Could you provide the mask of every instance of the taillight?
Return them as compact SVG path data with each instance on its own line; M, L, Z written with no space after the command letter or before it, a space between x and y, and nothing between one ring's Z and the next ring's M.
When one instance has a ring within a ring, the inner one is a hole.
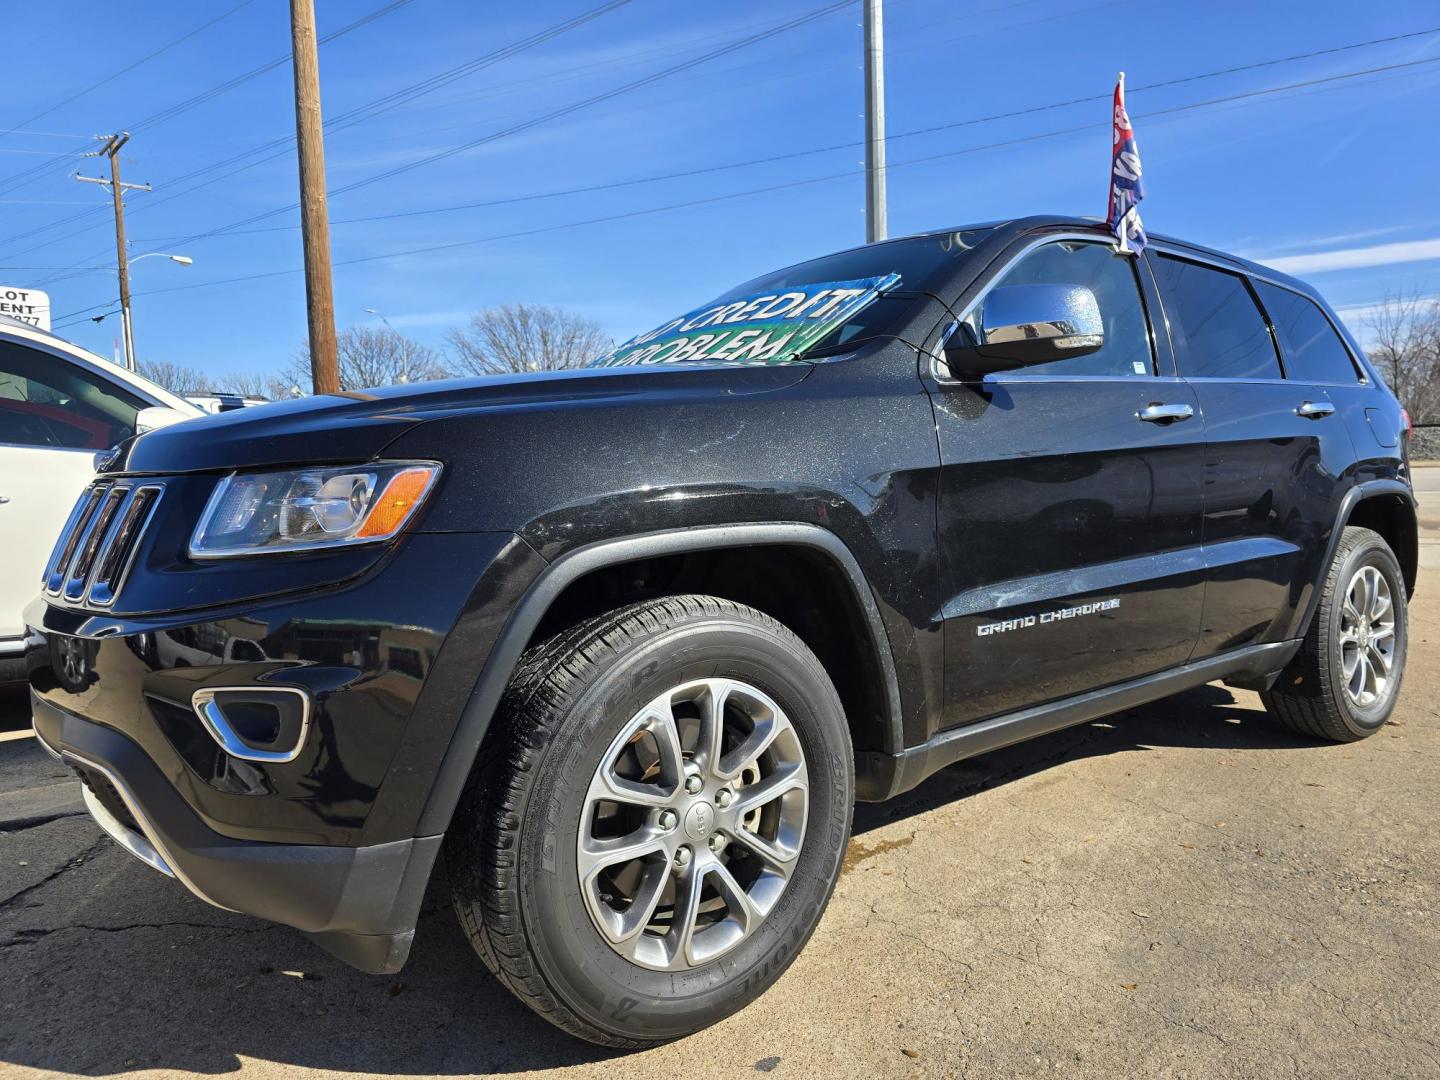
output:
M1402 438L1407 444L1412 434L1412 423L1408 410L1402 408L1401 416L1402 424Z

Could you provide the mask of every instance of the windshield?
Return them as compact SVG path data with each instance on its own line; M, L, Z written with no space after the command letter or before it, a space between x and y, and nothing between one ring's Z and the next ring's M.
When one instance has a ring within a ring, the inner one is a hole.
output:
M862 340L895 333L922 301L915 296L936 288L988 229L974 229L874 244L815 259L749 280L702 306L635 337L595 361L590 366L625 366L666 364L784 364L842 352Z

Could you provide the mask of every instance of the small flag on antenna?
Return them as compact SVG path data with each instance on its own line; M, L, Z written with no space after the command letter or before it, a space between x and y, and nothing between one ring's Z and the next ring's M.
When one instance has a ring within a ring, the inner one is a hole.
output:
M1137 253L1144 248L1147 239L1136 207L1145 194L1140 157L1124 100L1124 73L1120 72L1114 90L1112 167L1107 224L1115 233L1119 250Z

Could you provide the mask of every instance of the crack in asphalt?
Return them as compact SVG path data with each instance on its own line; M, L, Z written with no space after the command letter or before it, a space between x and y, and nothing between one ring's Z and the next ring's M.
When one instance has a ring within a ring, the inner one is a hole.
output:
M0 900L0 910L12 907L20 900L55 880L68 871L77 867L96 855L100 851L113 844L109 837L102 834L88 847L41 880L14 893Z
M74 924L47 929L30 929L17 931L11 939L0 942L0 949L36 943L55 934L73 931L89 933L121 933L143 929L191 928L213 930L235 935L260 934L280 929L279 924L269 924L253 927L239 927L216 923L177 920L169 921L132 923L120 926L97 926L85 924Z

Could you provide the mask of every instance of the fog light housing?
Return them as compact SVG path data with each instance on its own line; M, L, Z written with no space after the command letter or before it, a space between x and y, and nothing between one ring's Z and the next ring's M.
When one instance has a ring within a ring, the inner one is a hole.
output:
M210 687L197 690L192 695L192 707L209 734L228 755L246 761L272 764L292 761L299 756L307 739L311 716L311 698L306 690L296 687Z

